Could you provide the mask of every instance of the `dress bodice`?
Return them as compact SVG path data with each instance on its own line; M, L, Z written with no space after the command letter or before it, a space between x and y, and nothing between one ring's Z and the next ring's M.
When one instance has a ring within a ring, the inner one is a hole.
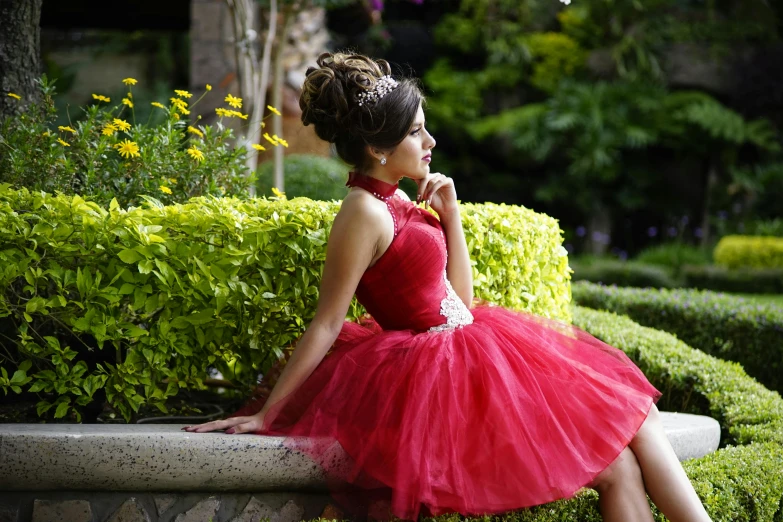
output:
M447 254L446 238L439 220L430 213L396 194L397 185L391 185L372 178L353 174L346 185L361 187L385 202L393 218L395 228L393 241L377 262L366 270L356 290L356 297L384 330L442 331L460 327L473 322L473 316L455 292L446 276Z

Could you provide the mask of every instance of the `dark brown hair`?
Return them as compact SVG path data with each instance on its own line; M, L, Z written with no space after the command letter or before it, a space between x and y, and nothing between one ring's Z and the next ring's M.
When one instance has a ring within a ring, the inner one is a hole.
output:
M377 80L386 75L391 75L391 68L384 59L375 60L363 55L339 53L322 53L317 60L318 67L308 68L299 102L302 113L301 119L305 126L313 124L317 135L322 139L334 144L337 154L347 163L360 171L367 169L370 163L365 150L367 145L382 151L391 151L404 139L411 128L420 104L424 101L422 91L415 80L407 78L397 78L398 86L378 100L359 105L359 94L373 91Z

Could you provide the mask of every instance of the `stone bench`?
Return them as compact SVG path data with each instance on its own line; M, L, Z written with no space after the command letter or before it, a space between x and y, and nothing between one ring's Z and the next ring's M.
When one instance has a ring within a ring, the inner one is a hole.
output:
M281 438L217 433L198 434L182 432L179 425L163 424L100 425L49 424L0 424L0 522L66 520L70 522L200 522L257 521L263 517L278 522L318 517L328 499L325 490L324 477L319 468L302 455L284 447ZM662 412L662 418L667 435L680 460L699 457L718 449L720 425L712 418L687 414Z

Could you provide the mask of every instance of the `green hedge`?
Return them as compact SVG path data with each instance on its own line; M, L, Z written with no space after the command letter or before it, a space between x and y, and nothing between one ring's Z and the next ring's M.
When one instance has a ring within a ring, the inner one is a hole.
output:
M783 309L772 305L756 304L742 298L713 292L687 289L654 291L645 289L609 287L580 281L572 286L574 301L583 306L625 314L644 325L672 333L690 345L716 356L741 363L749 373L767 386L775 390L783 390Z
M684 266L682 270L683 285L687 287L724 292L761 294L783 294L783 269L756 269L748 268L728 269L716 266Z
M0 344L0 386L4 391L40 393L39 414L52 408L57 419L72 412L78 421L80 408L89 403L98 389L105 389L108 400L128 421L143 403L160 407L182 387L201 387L209 366L219 369L224 376L249 385L301 334L314 315L329 228L340 203L306 200L196 198L186 204L164 206L151 199L144 208L123 209L113 203L108 210L81 198L13 190L7 185L0 185L0 296ZM570 321L568 266L560 229L554 219L520 207L467 204L463 205L465 230L473 263L476 296L505 306ZM348 317L353 319L364 312L354 300ZM510 291L509 281L524 291Z
M588 261L576 260L571 261L570 265L573 271L572 281L587 281L610 285L657 288L674 288L678 286L678 282L673 276L671 270L665 267L631 261L624 261L609 259L597 259Z
M778 268L783 269L783 238L770 236L752 236L731 235L722 237L715 248L713 255L716 264L728 268Z
M719 421L723 431L721 449L704 457L683 462L684 468L714 522L779 522L782 514L783 479L783 399L748 376L738 364L722 360L690 347L670 334L639 325L628 318L606 312L574 307L574 324L627 353L664 395L659 403L661 409L689 412L711 416ZM514 522L601 522L596 492L585 490L574 498L495 517L471 518L467 520ZM430 519L440 522L455 522L465 519L454 514ZM663 522L664 518L656 509L655 519Z

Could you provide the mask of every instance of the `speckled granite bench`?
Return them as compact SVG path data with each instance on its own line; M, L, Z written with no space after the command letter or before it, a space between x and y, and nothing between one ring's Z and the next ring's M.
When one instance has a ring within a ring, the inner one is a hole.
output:
M324 477L318 468L305 457L284 447L280 438L248 435L227 435L220 433L194 434L181 431L179 425L157 424L112 425L24 424L0 424L0 522L46 522L56 520L72 522L207 522L241 522L268 518L275 522L299 520L318 516L328 500L324 490ZM699 457L718 449L720 425L709 417L663 412L663 421L668 436L680 460Z

